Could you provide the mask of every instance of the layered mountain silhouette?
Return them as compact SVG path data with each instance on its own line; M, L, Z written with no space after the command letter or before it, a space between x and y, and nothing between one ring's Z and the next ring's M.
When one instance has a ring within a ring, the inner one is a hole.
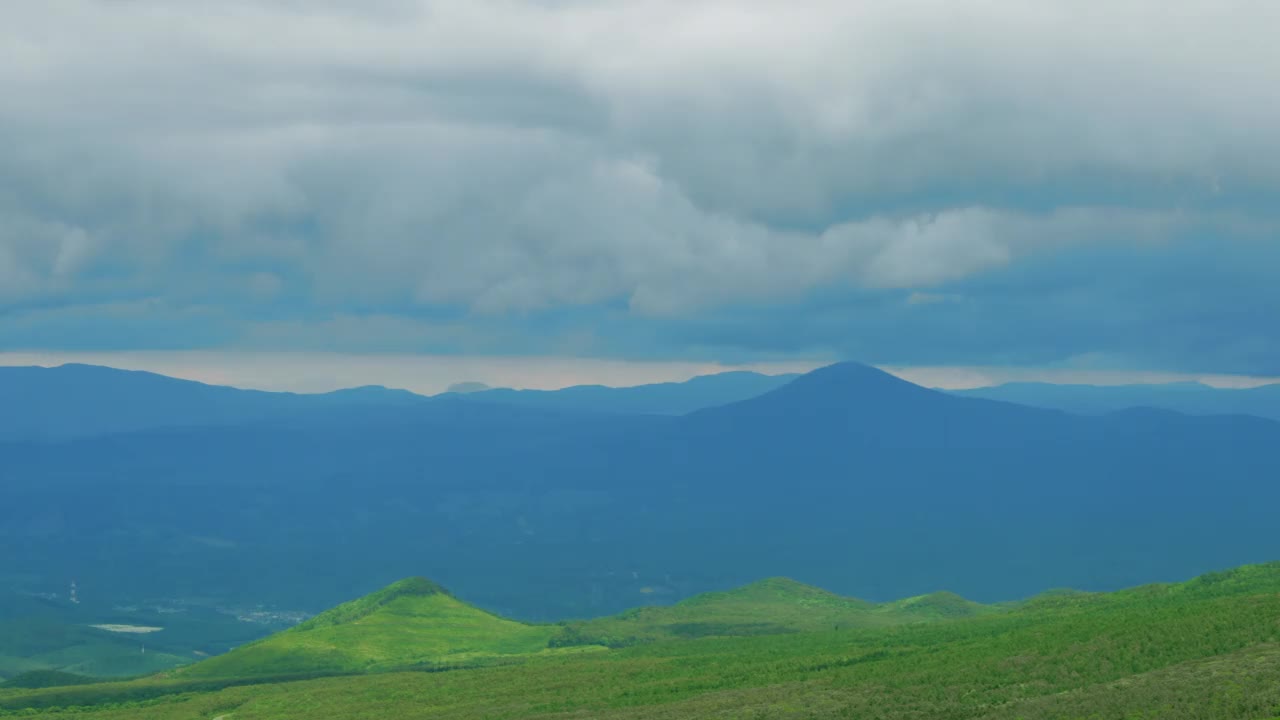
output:
M574 386L555 391L492 389L469 393L469 399L505 404L597 412L682 415L704 408L722 405L750 398L786 384L798 376L790 374L768 375L743 371L734 371L712 375L700 376L684 382L661 383L619 388L596 385Z
M9 411L0 415L0 440L61 439L174 427L224 426L285 419L312 419L354 413L364 416L391 408L419 410L431 402L471 402L563 412L680 415L702 408L748 398L784 384L796 376L734 372L698 377L679 383L661 383L631 387L575 386L553 391L496 389L477 383L460 383L453 391L430 397L380 386L368 386L315 394L258 391L206 384L151 373L69 363L58 367L0 367L0 405Z
M69 363L58 367L0 367L0 406L7 409L0 416L0 438L56 439L143 430L151 428L233 424L361 406L402 406L420 403L426 399L405 391L372 386L311 395L250 390L205 384L151 373Z
M317 610L344 597L352 585L375 586L423 570L504 615L539 619L608 614L651 596L676 598L774 575L797 577L844 594L877 600L922 594L942 585L980 601L1018 597L1052 585L1104 589L1261 560L1280 554L1271 510L1280 500L1280 423L1246 416L1193 417L1171 412L1133 411L1091 417L933 391L859 364L843 363L814 371L753 398L675 416L588 412L444 397L422 404L209 427L164 428L50 443L10 442L0 448L0 562L14 572L76 578L93 592L217 593Z
M1079 425L1064 413L981 399L959 398L918 386L874 367L848 362L822 367L766 394L722 407L704 409L691 416L689 425L730 426L740 429L753 426L773 434L795 430L796 439L818 437L825 433L838 435L846 442L898 445L910 445L922 440L934 444L974 445L1003 444L1015 431L1062 432ZM786 418L803 419L803 424L778 421Z
M1011 383L1002 385L952 392L961 396L993 399L1084 414L1103 414L1133 407L1152 407L1199 415L1246 414L1280 421L1280 384L1244 389L1229 389L1217 388L1198 383L1177 383L1107 386L1081 385L1059 385L1044 383Z

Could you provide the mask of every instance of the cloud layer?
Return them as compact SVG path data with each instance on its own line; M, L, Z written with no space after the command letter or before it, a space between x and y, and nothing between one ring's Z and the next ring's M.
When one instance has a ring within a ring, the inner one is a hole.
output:
M59 0L0 9L0 147L0 347L58 349L239 348L410 352L549 353L700 359L848 355L890 363L1080 363L1267 374L1280 373L1280 332L1262 308L1280 308L1280 161L1280 51L1271 37L1280 6L1266 1L970 2L826 2L573 0L289 1Z

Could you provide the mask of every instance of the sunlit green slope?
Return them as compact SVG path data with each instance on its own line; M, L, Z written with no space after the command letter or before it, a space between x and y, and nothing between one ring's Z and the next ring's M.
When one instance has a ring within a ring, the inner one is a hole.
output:
M459 600L431 581L416 578L401 581L366 597L336 607L296 627L178 671L181 676L193 678L240 678L312 673L361 672L399 668L416 664L455 665L591 646L620 647L663 640L718 636L750 636L935 621L996 611L946 592L879 605L841 596L785 578L771 578L735 590L697 595L673 606L641 608L612 617L550 625L528 625L489 614Z
M529 625L495 616L455 598L439 586L423 578L409 578L365 597L336 607L297 626L178 671L181 676L193 678L249 677L307 673L359 672L421 664L453 664L543 651L556 628L550 626Z
M1280 716L1280 562L1207 575L1185 583L1147 586L1115 593L1052 593L993 612L942 621L749 637L678 640L591 653L531 655L520 664L441 672L391 672L258 685L223 686L157 678L134 682L26 691L0 691L0 709L81 720L216 718L243 720L382 718L507 719L754 717L987 720L1150 719L1260 720Z
M971 602L951 593L937 593L878 605L854 598L845 597L786 578L770 578L731 591L706 593L692 597L671 606L638 608L615 616L567 623L551 642L556 646L587 644L622 647L653 641L714 636L749 636L881 626L959 618L999 611L994 608Z

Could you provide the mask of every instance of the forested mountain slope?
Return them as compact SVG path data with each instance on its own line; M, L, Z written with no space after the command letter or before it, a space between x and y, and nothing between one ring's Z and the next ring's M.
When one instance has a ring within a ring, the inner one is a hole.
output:
M854 363L817 370L759 397L678 417L595 414L443 399L426 404L218 427L159 430L55 443L11 443L0 449L0 560L26 576L80 579L85 593L223 594L314 611L350 597L352 588L382 585L421 573L504 615L527 619L603 615L658 598L665 601L778 574L874 601L927 593L941 586L982 602L1025 595L1052 584L1105 590L1152 578L1172 578L1280 554L1270 509L1280 503L1280 423L1249 417L1190 417L1162 411L1129 411L1095 418L935 392Z

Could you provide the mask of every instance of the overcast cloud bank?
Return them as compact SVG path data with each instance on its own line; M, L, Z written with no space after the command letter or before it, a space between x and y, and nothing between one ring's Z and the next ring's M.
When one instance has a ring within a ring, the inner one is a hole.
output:
M125 2L67 0L5 5L0 14L0 312L0 349L92 350L209 349L560 355L730 361L849 356L876 363L1091 366L1280 375L1280 181L1279 4L1259 1L977 2L646 2L557 0Z

